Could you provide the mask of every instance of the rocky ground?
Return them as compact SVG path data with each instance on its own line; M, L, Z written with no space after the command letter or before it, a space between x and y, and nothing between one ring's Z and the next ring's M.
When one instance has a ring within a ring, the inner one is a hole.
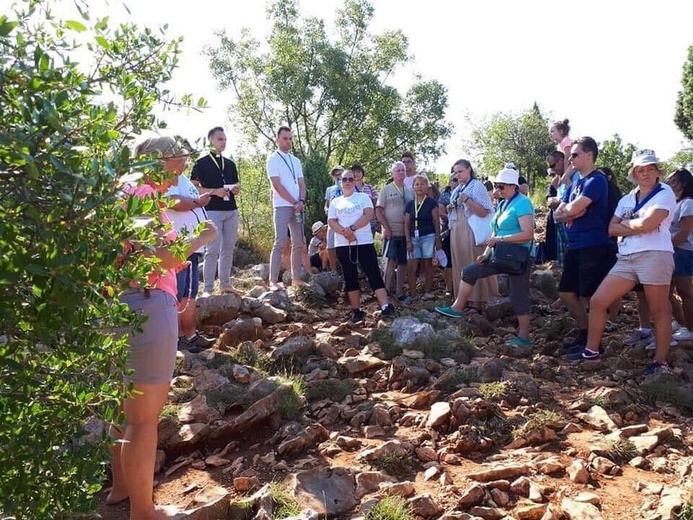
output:
M625 348L621 340L636 327L635 300L625 300L617 331L605 338L606 358L600 362L572 364L556 354L563 339L572 335L574 323L566 315L533 314L533 348L521 351L503 346L515 328L507 298L490 303L484 315L457 321L437 316L431 309L440 302L419 302L401 310L395 321L379 321L374 299L365 290L363 299L369 318L360 325L349 324L338 278L324 272L311 278L311 288L279 293L266 292L267 266L259 265L239 275L237 286L245 288L247 296L221 295L198 300L198 316L206 332L219 338L214 349L197 353L181 352L169 402L160 420L156 502L176 504L187 511L181 518L206 519L332 518L337 519L646 519L693 518L693 419L693 344L681 344L670 352L672 372L647 381L639 376L649 360L645 347ZM532 297L537 306L551 302L556 292L555 273L546 268L532 274ZM100 517L112 520L127 519L127 504L100 507Z

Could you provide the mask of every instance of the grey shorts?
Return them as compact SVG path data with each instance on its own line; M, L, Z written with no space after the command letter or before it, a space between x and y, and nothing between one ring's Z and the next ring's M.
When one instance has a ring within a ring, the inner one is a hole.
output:
M134 311L149 318L141 325L141 331L130 330L128 335L129 349L127 368L133 370L132 374L126 377L126 382L132 382L144 384L162 384L171 382L175 366L178 336L177 302L175 297L159 289L151 289L148 294L144 292L134 292L120 296L120 301L126 304Z
M611 276L615 276L645 285L670 285L674 268L674 257L672 252L652 250L654 251L646 251L625 255L618 254L616 263L608 273Z

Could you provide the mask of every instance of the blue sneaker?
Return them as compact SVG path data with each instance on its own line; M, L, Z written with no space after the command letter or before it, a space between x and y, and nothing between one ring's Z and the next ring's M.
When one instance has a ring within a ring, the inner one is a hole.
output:
M600 360L603 353L604 353L604 349L600 346L598 352L594 352L586 348L586 347L579 351L566 355L565 358L572 361L596 361Z
M669 368L667 363L662 363L655 361L647 366L642 375L646 377L653 376L668 372L668 368Z
M447 307L435 307L434 310L439 313L445 316L453 318L459 318L464 317L462 313L457 311L450 306L445 306Z
M508 341L507 340L506 345L513 347L522 347L526 348L532 346L532 341L529 339L525 339L518 336Z

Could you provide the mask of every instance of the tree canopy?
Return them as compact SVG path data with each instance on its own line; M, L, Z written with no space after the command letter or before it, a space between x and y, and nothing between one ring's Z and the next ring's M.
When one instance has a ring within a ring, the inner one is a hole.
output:
M272 146L276 128L282 124L289 124L294 131L295 152L302 157L320 156L325 164L361 162L368 171L381 171L403 150L411 150L422 160L435 159L443 153L444 140L451 134L451 124L444 120L448 102L446 89L439 81L416 78L404 95L392 85L394 74L410 61L407 37L399 30L374 34L368 29L374 14L373 6L365 0L346 0L336 14L335 23L337 34L332 38L327 34L324 20L311 17L301 18L297 0L280 0L267 7L272 27L265 47L245 29L236 40L223 32L218 33L219 45L205 49L213 75L222 89L230 89L233 94L232 115L250 142Z
M75 20L60 20L54 16L50 0L35 0L14 5L14 12L0 15L0 190L4 202L0 206L0 333L0 514L21 518L73 518L94 506L93 495L101 489L108 462L108 439L97 434L90 442L82 441L89 419L115 420L124 391L122 383L126 359L124 326L138 321L117 298L119 284L132 279L144 280L152 265L142 254L118 268L115 263L127 240L139 240L146 248L155 241L153 230L135 225L137 216L156 213L158 203L131 198L126 204L119 194L117 180L135 165L148 171L153 162L131 163L128 143L135 133L159 125L151 111L155 103L171 98L164 86L178 60L180 39L169 40L164 31L143 30L129 23L112 28L107 19L90 20L86 2L76 1ZM90 63L79 63L87 55Z
M473 157L480 157L480 163L476 165L478 169L488 175L493 176L501 169L506 162L514 162L524 177L531 183L537 175L543 175L546 170L546 156L556 147L549 138L548 121L542 114L536 102L532 108L525 112L518 114L496 113L486 120L478 122L472 122L472 132L471 137L465 144L466 151Z
M683 68L681 83L682 83L682 89L678 94L675 116L674 122L688 140L693 140L693 44L688 49L688 56Z

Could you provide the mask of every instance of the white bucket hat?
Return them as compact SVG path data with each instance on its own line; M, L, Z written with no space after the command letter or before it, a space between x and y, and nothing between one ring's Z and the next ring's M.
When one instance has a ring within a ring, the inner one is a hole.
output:
M500 171L496 177L494 178L492 182L495 183L509 184L519 186L519 173L515 170L506 168Z

